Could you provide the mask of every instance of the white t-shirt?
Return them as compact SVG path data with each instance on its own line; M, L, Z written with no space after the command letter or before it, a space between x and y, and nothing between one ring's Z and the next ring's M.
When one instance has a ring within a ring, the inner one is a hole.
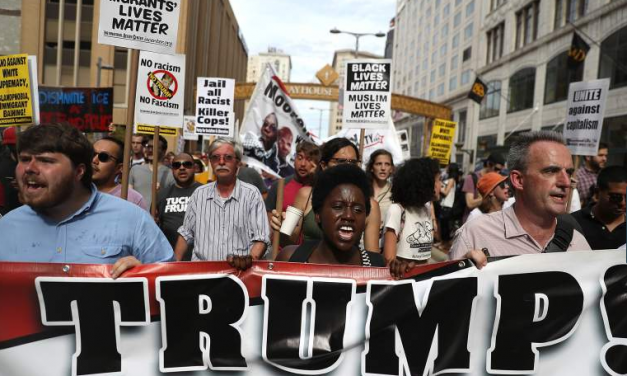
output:
M388 210L385 227L393 230L398 235L399 239L397 246L397 257L413 260L428 260L431 256L431 249L433 241L433 227L429 207L425 206L418 208L409 208L405 210L405 220L401 232L401 219L403 212L403 207L398 204L392 204Z

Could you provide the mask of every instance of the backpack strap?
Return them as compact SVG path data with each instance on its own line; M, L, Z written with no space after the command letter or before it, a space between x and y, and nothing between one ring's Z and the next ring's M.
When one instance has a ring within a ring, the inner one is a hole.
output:
M562 214L557 217L557 222L553 239L549 243L543 252L544 253L559 252L563 252L567 250L573 237L574 230L582 231L581 227L577 221L569 214Z
M312 253L314 249L321 240L310 240L312 241L307 241L300 245L294 252L288 261L291 262L308 263L308 260Z

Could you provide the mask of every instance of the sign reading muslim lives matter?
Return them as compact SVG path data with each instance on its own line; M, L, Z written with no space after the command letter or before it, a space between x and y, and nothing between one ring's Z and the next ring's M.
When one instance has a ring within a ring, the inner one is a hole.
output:
M196 123L196 134L203 135L216 135L226 137L233 137L234 133L234 114L233 109L234 91L235 83L233 79L219 78L211 78L197 77Z
M169 54L174 54L176 45L181 0L101 0L98 36L98 43Z
M0 57L0 127L22 124L29 124L33 123L33 116L31 92L28 65L28 54L19 54Z
M567 114L563 135L567 146L573 155L597 155L598 147L601 136L606 100L609 89L610 79L601 79L585 82L578 82L570 84L569 88Z
M449 162L457 123L455 122L438 119L434 119L434 122L429 147L427 155L438 160L441 166L446 166Z
M43 123L63 122L67 122L78 129L84 132L108 132L109 125L113 120L113 88L67 88L47 87L39 86L39 93L40 117Z
M364 128L369 129L386 128L391 114L391 60L351 60L346 63L343 118L343 127L348 128Z

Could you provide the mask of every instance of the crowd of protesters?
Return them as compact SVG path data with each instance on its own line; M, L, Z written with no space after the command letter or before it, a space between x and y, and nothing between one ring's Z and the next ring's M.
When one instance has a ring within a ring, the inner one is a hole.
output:
M320 146L304 141L299 142L283 188L283 206L277 209L278 181L268 185L256 170L243 164L244 148L236 141L218 138L210 145L207 155L167 153L167 141L161 136L158 145L140 135L133 135L128 201L121 200L120 177L123 165L124 143L111 135L92 143L76 129L62 123L32 126L16 135L15 127L4 129L0 159L0 220L0 261L55 262L113 264L113 278L138 264L171 261L227 261L233 266L244 270L256 260L270 259L271 231L279 231L289 205L302 214L291 234L282 234L277 261L388 267L397 278L416 264L468 257L481 269L492 256L593 249L614 249L626 246L625 217L627 170L621 166L607 166L607 145L601 144L597 157L585 157L583 166L575 172L573 159L560 134L546 131L522 133L512 144L507 156L494 153L486 158L481 169L464 174L454 162L443 168L433 158L414 158L395 165L392 154L382 149L372 153L369 161L362 161L357 147L347 138L334 138ZM157 197L152 196L153 157L158 159ZM148 210L154 198L157 210L152 217ZM285 153L277 153L279 162L285 164Z

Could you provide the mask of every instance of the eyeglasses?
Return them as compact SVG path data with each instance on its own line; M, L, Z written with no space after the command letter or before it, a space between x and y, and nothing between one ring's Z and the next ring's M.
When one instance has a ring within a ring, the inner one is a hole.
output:
M499 187L502 189L504 189L508 187L507 181L505 180L501 182L498 186Z
M96 155L99 161L103 163L106 163L110 160L108 159L112 159L116 161L118 160L117 158L105 152L100 152L96 154Z
M211 155L209 158L212 163L219 163L221 159L225 159L223 160L228 163L233 161L237 158L233 155L223 155L213 154L215 155Z
M358 165L360 162L360 160L356 159L336 158L331 158L330 161L334 161L338 164L347 164Z
M616 193L608 193L608 201L614 204L621 204L626 198L626 194Z
M181 166L187 169L191 169L193 166L193 162L189 161L179 162L181 161L174 161L176 162L172 162L172 167L173 169L177 169L181 168Z

